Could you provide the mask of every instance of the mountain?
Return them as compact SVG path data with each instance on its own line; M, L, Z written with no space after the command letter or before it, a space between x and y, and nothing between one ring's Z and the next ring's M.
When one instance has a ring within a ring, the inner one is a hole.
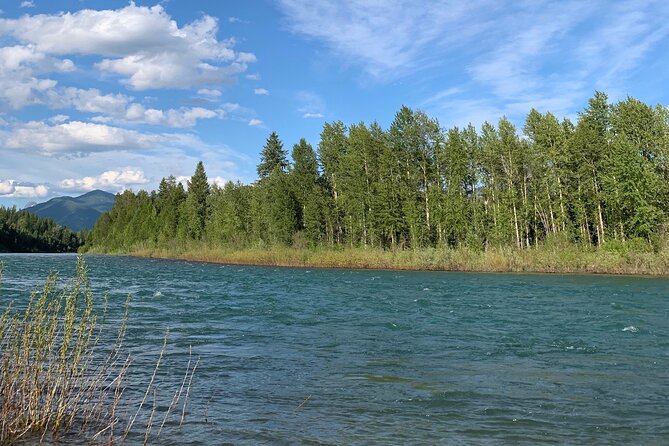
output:
M66 226L75 231L83 229L91 229L101 214L112 209L116 196L111 193L99 190L95 190L77 197L60 197L54 198L44 203L38 204L25 209L25 211L32 213L41 217L47 217L52 219L57 223Z

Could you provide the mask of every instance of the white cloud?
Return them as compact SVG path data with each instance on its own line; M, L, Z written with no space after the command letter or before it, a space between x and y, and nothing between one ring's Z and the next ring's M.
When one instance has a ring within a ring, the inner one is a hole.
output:
M194 127L199 119L221 118L225 116L225 111L221 110L215 111L199 107L163 110L151 108L146 108L142 105L137 103L133 103L122 113L116 114L109 116L97 116L91 119L96 122L107 123L127 123L138 124L161 125L178 128Z
M27 1L22 1L20 5L21 8L32 8L35 6L33 1L25 0Z
M81 178L71 178L62 180L57 184L60 188L68 190L87 191L98 189L119 191L127 189L133 186L146 184L150 181L145 177L143 170L136 168L125 168L121 170L112 170L106 171L97 176L88 176Z
M259 119L253 118L254 119L250 119L248 123L249 126L262 126L264 125L263 121Z
M208 178L208 183L212 186L224 187L229 180L221 176L216 176L214 177ZM189 176L181 175L175 177L176 182L181 184L184 188L184 189L188 190L188 183L192 177Z
M0 180L0 195L7 195L13 192L14 190L13 184L13 180Z
M0 180L0 197L13 198L29 198L44 197L48 195L49 191L48 187L42 184L21 183L14 180Z
M137 90L164 88L184 88L229 82L238 74L245 71L248 64L255 61L254 54L234 51L235 40L231 39L218 41L218 23L216 19L206 15L181 27L167 14L161 5L150 7L137 6L131 2L128 6L115 10L98 10L85 9L72 13L29 15L16 19L0 19L0 34L11 35L24 45L33 47L38 54L63 55L69 54L100 56L105 58L95 65L99 70L121 75L123 81L129 88Z
M142 133L135 131L106 125L73 121L50 126L42 122L34 121L16 125L11 132L0 135L0 143L6 149L29 151L48 156L55 155L85 155L92 152L115 150L147 150L163 144L168 144L170 140L169 136ZM177 141L179 135L170 135Z
M442 45L448 44L452 46L478 31L479 24L470 19L469 13L476 10L483 3L489 3L488 11L496 9L493 3L476 0L457 2L442 0L424 2L418 6L413 0L390 1L344 0L336 2L315 2L307 0L279 0L279 5L287 19L289 30L320 41L347 60L362 64L367 72L376 78L391 77L424 67L426 59Z
M93 120L104 123L124 123L162 125L179 128L195 126L199 119L224 118L229 111L229 104L222 105L220 110L210 110L200 107L162 110L144 107L135 103L133 97L118 93L105 94L95 88L84 89L72 87L61 87L54 79L40 78L39 75L54 71L65 72L75 70L74 63L68 59L57 59L38 49L40 44L54 51L58 49L48 47L49 42L43 43L39 40L35 42L0 48L0 107L4 104L12 109L19 109L31 105L42 105L54 109L65 109L72 108L80 112L100 114ZM207 63L201 62L199 70L212 73L213 80L223 68L230 74L256 58L252 54L231 52L231 57L235 60L227 67L217 67ZM55 17L42 15L33 17L25 16L17 21L34 19L39 23L46 21L45 25L48 31L50 22ZM0 32L12 24L19 28L16 20L0 20ZM211 96L220 95L220 90L202 89L201 91ZM161 82L153 82L149 73L143 78L153 85L159 85ZM90 14L96 11L85 10L70 16ZM161 53L158 57L174 58L175 54ZM102 16L115 11L97 11ZM191 73L183 71L180 76L190 77ZM197 45L206 45L206 41ZM202 23L213 23L206 20ZM161 72L155 75L164 76ZM69 49L75 51L77 47Z
M257 81L261 79L261 75L258 73L255 73L246 75L246 76L247 79Z
M215 185L219 187L223 187L226 185L225 184L228 180L220 176L217 176L209 179L209 183L212 185Z
M372 81L391 82L424 71L430 71L410 83L427 98L422 102L457 120L458 110L446 110L466 98L472 104L484 105L487 110L495 109L515 113L519 107L533 104L558 106L556 114L572 114L594 90L619 91L624 95L641 87L626 83L630 74L638 73L640 66L659 66L669 34L669 3L659 0L623 0L612 3L601 0L586 2L571 0L556 2L548 0L506 3L489 0L416 2L409 0L344 0L337 2L314 2L306 0L278 0L287 28L294 33L316 41L340 57L336 66L360 66ZM438 81L454 87L440 92L434 88ZM308 109L302 113L324 113Z
M51 79L39 78L35 75L47 71L57 71L58 60L48 57L31 46L14 45L0 48L0 104L6 104L13 109L18 109L39 102L37 96L56 86L57 82Z
M303 113L303 118L308 118L306 119L313 118L323 118L324 116L323 114L319 113L305 113L304 115Z
M254 89L254 94L259 95L269 95L269 91L267 89L261 88L258 88Z
M223 93L219 90L215 89L201 89L197 91L198 94L204 96L216 97L220 97Z
M52 89L46 92L43 102L51 108L74 108L79 111L90 113L100 113L114 115L122 114L133 98L129 96L121 94L103 94L97 89L82 89L71 87L61 89Z
M191 177L183 175L179 175L175 177L176 182L181 184L187 191L188 188L188 181L189 183Z

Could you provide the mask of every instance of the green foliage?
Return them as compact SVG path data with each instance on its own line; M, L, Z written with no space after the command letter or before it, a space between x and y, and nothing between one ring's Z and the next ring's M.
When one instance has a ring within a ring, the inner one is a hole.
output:
M283 145L276 132L272 132L268 138L264 147L261 153L261 161L257 168L257 172L260 179L268 177L274 170L278 169L282 171L285 171L288 165L287 156L287 152L283 149Z
M402 106L387 131L376 123L346 126L341 122L325 123L316 152L304 138L294 145L290 164L277 133L271 133L262 151L258 168L259 179L253 185L232 184L210 191L200 162L186 194L171 176L163 181L157 194L126 192L118 197L115 208L97 222L90 245L105 250L127 249L134 246L161 246L172 241L204 240L230 248L285 246L403 249L458 248L474 254L496 249L526 250L541 247L574 246L578 249L634 245L641 239L655 250L661 241L658 228L665 226L669 207L669 112L663 106L651 107L631 97L612 106L604 93L596 92L574 124L567 120L560 121L552 114L531 110L524 123L521 137L513 123L503 116L496 125L485 122L479 131L472 127L445 129L424 113Z
M84 242L87 232L83 231L76 233L66 227L56 224L53 220L39 217L33 214L11 208L0 207L0 252L6 251L13 252L75 252Z
M205 225L209 216L209 209L208 198L210 193L210 189L208 181L202 161L199 161L195 171L188 183L188 193L182 209L182 218L186 226L186 232L187 236L193 239L199 239L203 236Z

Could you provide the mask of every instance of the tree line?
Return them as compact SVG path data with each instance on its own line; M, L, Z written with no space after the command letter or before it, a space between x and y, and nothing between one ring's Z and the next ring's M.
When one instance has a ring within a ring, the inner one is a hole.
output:
M70 252L76 252L84 243L85 236L84 232L76 233L64 226L58 225L51 219L39 217L28 212L18 210L14 207L10 208L0 207L0 252L6 251L11 252L51 252L55 253Z
M401 107L387 130L375 122L346 125L340 121L325 123L316 150L304 138L292 147L291 162L277 134L272 132L262 150L257 179L252 185L229 182L222 187L210 186L201 161L185 189L173 176L162 179L158 191L120 194L112 211L101 216L92 232L91 245L109 248L128 248L139 242L159 244L175 240L203 240L216 245L238 248L275 245L376 247L387 249L416 249L432 247L466 247L483 250L506 245L525 250L555 238L584 246L598 246L610 241L656 244L669 208L669 110L661 105L653 107L631 97L612 105L604 93L596 92L574 122L532 109L519 130L505 116L495 125L485 122L479 130L471 125L444 129L424 112Z

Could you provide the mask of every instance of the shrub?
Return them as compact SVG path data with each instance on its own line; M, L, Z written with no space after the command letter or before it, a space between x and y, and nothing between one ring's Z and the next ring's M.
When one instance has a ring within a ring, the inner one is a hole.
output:
M165 347L164 343L146 392L136 411L124 405L123 396L125 379L132 358L124 354L122 348L126 330L130 297L126 302L123 320L111 339L101 339L107 335L110 325L98 323L92 290L89 283L87 266L81 256L77 259L76 278L60 289L56 272L49 275L40 291L32 292L25 310L19 310L9 306L0 318L0 444L10 444L30 435L43 439L49 434L54 441L65 434L77 431L91 441L113 441L129 434L151 390ZM187 376L191 381L197 363L191 368L190 361L181 387L164 415L165 420L184 394L183 389ZM149 440L155 409L155 405L145 426L145 442ZM123 420L121 413L135 413ZM103 318L106 313L106 296L103 308Z

